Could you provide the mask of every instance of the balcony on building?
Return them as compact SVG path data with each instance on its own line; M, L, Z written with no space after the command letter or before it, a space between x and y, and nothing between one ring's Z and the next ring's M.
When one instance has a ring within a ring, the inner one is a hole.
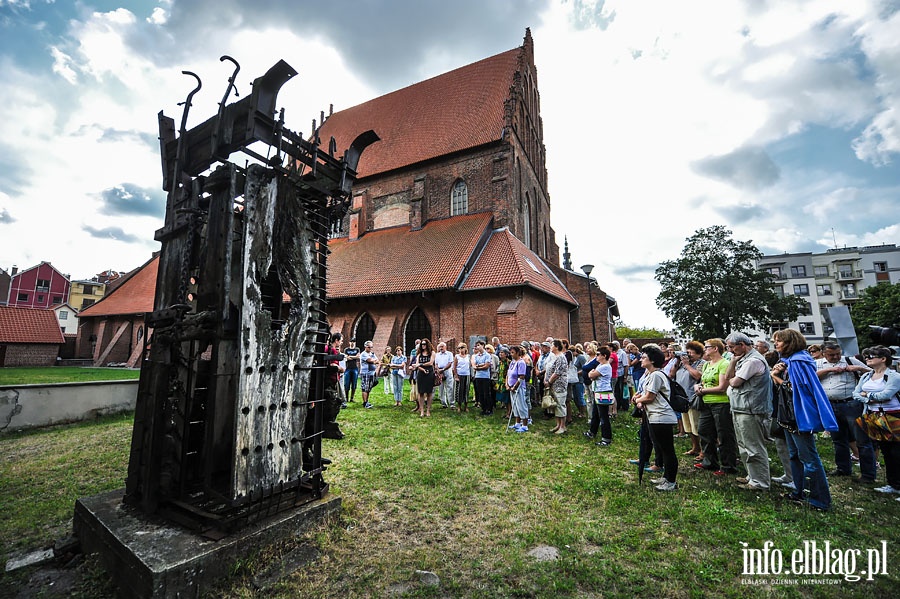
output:
M855 290L851 291L841 289L841 301L855 301L859 299L859 292Z
M863 272L861 269L843 268L838 268L837 273L837 280L841 281L862 280L863 278Z

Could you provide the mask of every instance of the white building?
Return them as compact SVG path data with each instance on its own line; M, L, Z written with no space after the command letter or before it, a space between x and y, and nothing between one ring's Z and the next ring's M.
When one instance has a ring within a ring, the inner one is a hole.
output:
M793 322L770 323L767 335L782 328L793 328L802 332L810 343L820 343L831 333L827 326L823 310L830 307L843 305L851 307L859 299L861 290L881 282L895 283L900 282L900 249L892 243L879 246L853 247L829 250L822 253L800 253L763 256L757 263L758 269L768 271L776 277L775 290L781 295L793 294L805 298L809 306L805 313Z
M55 313L63 334L77 334L78 328L78 312L68 303L62 303L50 307Z

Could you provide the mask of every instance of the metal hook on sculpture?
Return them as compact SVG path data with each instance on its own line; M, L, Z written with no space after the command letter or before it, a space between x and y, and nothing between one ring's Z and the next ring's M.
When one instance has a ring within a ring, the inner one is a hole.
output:
M219 149L220 139L224 133L222 129L223 125L223 116L225 112L228 98L233 88L236 97L240 97L235 84L236 78L241 68L238 62L228 55L224 55L220 57L220 62L229 61L236 67L228 81L228 85L220 103L212 135L211 146L211 158L215 159L218 158L225 160L228 156L219 157Z
M235 68L231 76L228 80L228 86L220 104L219 116L226 104L231 91L233 88L236 97L240 97L235 84L236 78L241 68L238 62L228 55L224 55L220 57L220 62L229 61L235 66Z
M178 143L176 153L176 159L174 171L175 185L172 186L171 193L174 193L179 187L181 179L181 171L184 161L184 156L185 146L184 139L186 132L186 125L189 112L192 105L192 98L202 87L202 82L198 75L189 71L182 71L182 74L191 76L196 80L197 84L195 88L187 95L185 102L177 104L184 107L178 137Z

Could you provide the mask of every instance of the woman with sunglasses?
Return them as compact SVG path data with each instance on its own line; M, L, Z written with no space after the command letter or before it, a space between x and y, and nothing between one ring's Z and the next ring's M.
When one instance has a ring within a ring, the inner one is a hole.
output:
M416 360L416 369L417 389L419 398L418 405L420 417L431 417L430 412L435 381L434 364L434 352L433 347L429 339L425 338L421 342L417 349Z
M865 405L864 414L883 410L886 417L900 419L900 374L890 368L892 360L892 350L883 346L875 346L864 350L863 354L867 366L873 370L862 375L853 393L853 397ZM874 490L883 493L900 495L900 440L886 441L873 439L878 445L884 458L887 484Z
M461 342L457 347L457 354L455 355L453 369L456 410L459 412L467 412L467 407L470 378L470 359L467 344Z
M712 338L704 342L704 358L706 362L703 366L701 380L695 387L696 394L702 398L702 407L699 414L698 427L703 457L702 461L695 464L695 468L709 470L716 476L737 473L737 442L727 394L728 381L726 377L729 361L724 358L725 344L720 338Z

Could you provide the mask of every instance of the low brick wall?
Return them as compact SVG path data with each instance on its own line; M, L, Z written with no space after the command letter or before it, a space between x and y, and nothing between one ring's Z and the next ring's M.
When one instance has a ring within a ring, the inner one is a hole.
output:
M52 425L93 419L103 415L125 412L134 410L139 380L107 381L76 383L36 384L0 387L0 434Z

